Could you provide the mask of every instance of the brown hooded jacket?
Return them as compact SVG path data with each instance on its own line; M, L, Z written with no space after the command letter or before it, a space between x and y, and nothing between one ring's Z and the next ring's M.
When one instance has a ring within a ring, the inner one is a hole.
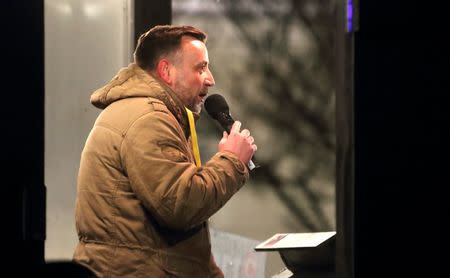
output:
M191 147L188 121L185 109L176 95L135 64L124 68L107 84L93 93L91 103L103 110L98 117L88 137L82 153L78 177L76 207L76 227L79 239L74 255L74 261L87 267L100 277L222 277L223 275L214 262L211 252L208 224L208 218L220 209L240 188L246 181L249 175L247 167L233 153L219 152L201 167L195 165Z

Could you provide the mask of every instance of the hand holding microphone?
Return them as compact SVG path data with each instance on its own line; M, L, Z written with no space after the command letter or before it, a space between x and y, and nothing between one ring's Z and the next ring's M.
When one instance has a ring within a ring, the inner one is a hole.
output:
M223 97L218 94L212 94L205 101L205 109L212 118L218 121L225 131L221 140L219 143L219 151L229 151L238 156L240 160L244 162L249 168L251 170L258 167L251 159L254 153L257 149L257 147L254 143L254 138L250 135L250 131L247 129L240 130L241 126L241 122L237 121L234 121L230 114L228 105Z
M254 140L250 133L248 129L241 130L240 132L241 124L238 120L232 126L229 134L224 131L223 136L219 143L219 151L228 151L233 153L237 155L239 159L248 165L254 153L257 149L257 145L253 144Z

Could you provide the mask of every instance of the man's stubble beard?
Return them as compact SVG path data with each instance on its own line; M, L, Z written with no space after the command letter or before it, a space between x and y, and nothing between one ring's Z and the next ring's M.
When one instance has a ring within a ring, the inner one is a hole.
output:
M200 113L202 108L202 103L198 103L198 105L196 102L198 95L196 95L191 99L187 99L187 96L190 96L189 91L178 79L175 83L175 87L176 87L174 91L182 101L185 106L186 107L193 112L198 113Z

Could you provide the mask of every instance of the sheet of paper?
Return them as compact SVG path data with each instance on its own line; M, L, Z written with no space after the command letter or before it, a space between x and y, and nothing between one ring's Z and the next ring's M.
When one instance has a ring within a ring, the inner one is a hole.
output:
M304 233L278 233L274 235L254 248L256 250L270 249L291 248L302 248L315 247L319 245L328 239L336 234L336 231L326 232Z

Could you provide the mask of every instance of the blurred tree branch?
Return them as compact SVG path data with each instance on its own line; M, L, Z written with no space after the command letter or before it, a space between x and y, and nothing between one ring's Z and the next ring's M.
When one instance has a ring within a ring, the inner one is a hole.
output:
M280 199L306 228L312 231L318 231L333 228L333 224L328 222L323 209L320 204L321 198L320 191L314 190L313 181L317 176L326 177L334 186L335 161L334 90L333 86L334 66L334 4L333 0L296 1L292 0L278 1L251 1L223 0L224 13L234 25L245 45L250 50L251 56L246 65L246 72L260 76L258 85L261 99L255 100L254 95L242 93L234 95L245 108L245 114L259 119L273 131L284 131L289 143L282 147L276 156L258 156L262 169L255 170L254 178L255 182L268 182ZM306 162L307 167L303 167L293 178L279 173L277 166L287 157L293 155ZM243 77L238 74L232 78L238 81L233 83L233 92L245 92ZM288 183L295 184L301 194L293 196L284 189ZM312 209L308 211L298 205L300 195L304 197L299 201L306 203ZM263 153L268 146L260 146L258 153ZM312 155L305 156L305 151Z

